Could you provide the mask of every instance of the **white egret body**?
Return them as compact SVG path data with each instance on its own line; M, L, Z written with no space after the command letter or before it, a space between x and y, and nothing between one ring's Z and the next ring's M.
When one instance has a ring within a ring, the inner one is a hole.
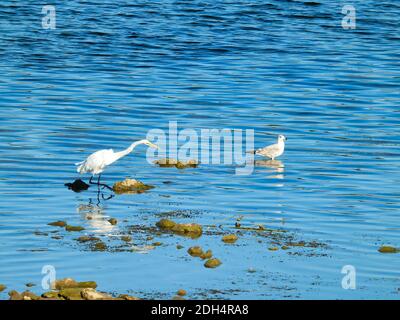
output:
M147 145L154 148L158 148L159 147L145 139L133 143L126 149L120 152L116 152L112 149L108 149L100 150L92 154L85 160L81 162L75 164L77 167L77 172L81 174L87 173L91 173L92 175L90 182L92 181L93 175L99 175L99 180L97 184L99 184L100 178L100 174L104 171L106 167L112 164L121 158L129 154L133 151L136 146L143 144Z

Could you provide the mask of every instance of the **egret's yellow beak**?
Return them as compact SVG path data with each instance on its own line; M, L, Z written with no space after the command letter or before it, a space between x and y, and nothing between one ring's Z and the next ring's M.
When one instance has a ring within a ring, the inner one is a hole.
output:
M149 143L149 146L155 148L155 149L159 149L160 148L156 145L152 143Z

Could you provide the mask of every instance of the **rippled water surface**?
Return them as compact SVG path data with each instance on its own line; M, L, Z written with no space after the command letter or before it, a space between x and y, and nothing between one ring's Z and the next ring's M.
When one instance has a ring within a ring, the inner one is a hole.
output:
M101 290L149 297L171 298L179 288L187 289L189 298L362 298L399 298L399 254L382 254L377 251L381 245L399 246L400 85L399 6L398 1L353 1L357 14L357 29L345 31L341 26L343 1L106 1L70 1L56 5L57 21L56 30L41 29L42 2L1 1L0 9L0 281L10 289L22 290L27 282L35 282L39 293L43 265L55 265L57 278L66 277L97 281ZM251 176L237 176L233 165L201 165L195 169L160 168L146 162L144 147L138 147L133 154L109 168L102 178L110 184L130 176L156 187L143 194L116 196L97 205L96 187L78 194L63 185L78 178L73 164L98 149L108 148L123 149L135 140L144 138L150 129L167 129L170 121L177 121L179 129L224 128L255 130L255 146L260 147L274 142L278 133L288 136L286 151L277 167L258 162ZM178 221L201 223L207 232L197 240L148 231L163 215ZM238 218L243 227L280 229L284 241L303 241L310 246L281 249L282 244L258 231L241 230L237 244L227 245L220 241L222 234L236 232L234 225ZM185 251L194 244L210 250L224 263L216 269L205 269L201 260L189 256ZM102 238L112 250L94 251L73 239L83 234L95 235ZM344 265L354 265L357 275L356 290L344 290L341 285ZM57 219L86 227L82 233L70 233L46 224ZM133 251L118 246L119 236L125 234L130 226L136 226L131 233ZM114 227L106 221L112 216L120 222ZM145 247L157 241L163 244L152 249ZM267 249L279 245L277 252Z

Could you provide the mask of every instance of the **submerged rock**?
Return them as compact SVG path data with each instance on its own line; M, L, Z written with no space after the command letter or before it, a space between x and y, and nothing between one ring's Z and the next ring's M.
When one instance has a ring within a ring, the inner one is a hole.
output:
M83 300L81 293L82 293L83 288L66 288L59 291L59 296L67 300Z
M60 290L68 288L93 288L93 289L97 288L97 283L93 281L78 282L71 278L66 278L58 280L57 280L53 283L53 287L58 290Z
M9 292L10 301L11 300L39 300L40 298L40 297L33 293L29 291L25 291L21 293L16 292L18 291L13 290Z
M87 190L90 186L80 179L76 179L73 183L66 183L65 186L68 187L69 190L73 190L75 192L79 192Z
M199 164L199 162L197 160L193 159L191 159L187 161L182 161L174 159L166 158L162 159L156 160L155 159L154 164L160 165L158 166L162 167L175 167L179 169L190 168L196 168Z
M201 257L204 253L201 247L197 246L193 246L195 247L190 247L187 252L189 252L187 253L193 257Z
M200 257L202 260L203 258L203 260L212 258L213 254L211 250L207 250L207 251L203 253Z
M132 296L125 294L121 294L117 297L120 299L125 300L141 300L140 298Z
M7 287L4 285L0 284L0 292L4 291Z
M100 241L100 238L96 237L88 236L82 236L76 239L77 241L82 243L96 241Z
M100 241L100 242L95 243L93 247L93 251L103 251L107 250L107 246L104 242Z
M189 224L180 224L168 219L161 219L160 221L156 223L156 226L165 231L170 231L174 233L179 235L188 236L192 238L196 238L201 236L202 234L202 229L201 225L193 223Z
M118 223L117 219L113 218L111 218L107 221L112 225L116 225Z
M42 298L51 299L59 299L59 295L57 291L48 291L50 292L46 292L41 295Z
M128 236L122 236L121 239L122 241L129 242L132 240L132 237Z
M226 243L234 243L238 240L238 236L234 234L228 234L230 235L226 235L222 237L222 241Z
M390 246L381 246L378 250L379 252L384 253L396 253L400 252L400 249Z
M212 258L212 259L207 260L204 265L207 268L215 268L221 265L222 264L220 260L216 258Z
M65 228L66 231L71 232L79 232L84 230L86 229L80 226L76 226L66 225Z
M116 182L113 187L114 192L118 194L137 194L142 193L155 187L154 186L148 185L147 185L137 180L133 179L128 179L128 178L123 181L117 182Z
M187 294L186 290L182 289L181 289L177 291L177 295L180 296L185 296Z
M53 226L61 227L65 227L67 225L66 221L54 221L56 222L52 222L48 223L48 225Z
M86 288L81 291L81 297L86 300L108 300L113 299L112 296L109 295L104 293L99 292L92 288Z

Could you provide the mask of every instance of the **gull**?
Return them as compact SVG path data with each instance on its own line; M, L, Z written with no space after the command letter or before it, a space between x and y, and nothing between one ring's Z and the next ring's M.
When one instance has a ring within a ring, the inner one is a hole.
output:
M272 160L273 160L283 154L284 152L286 137L282 135L280 135L279 134L277 143L275 144L270 145L266 147L251 151L246 152L270 158Z

